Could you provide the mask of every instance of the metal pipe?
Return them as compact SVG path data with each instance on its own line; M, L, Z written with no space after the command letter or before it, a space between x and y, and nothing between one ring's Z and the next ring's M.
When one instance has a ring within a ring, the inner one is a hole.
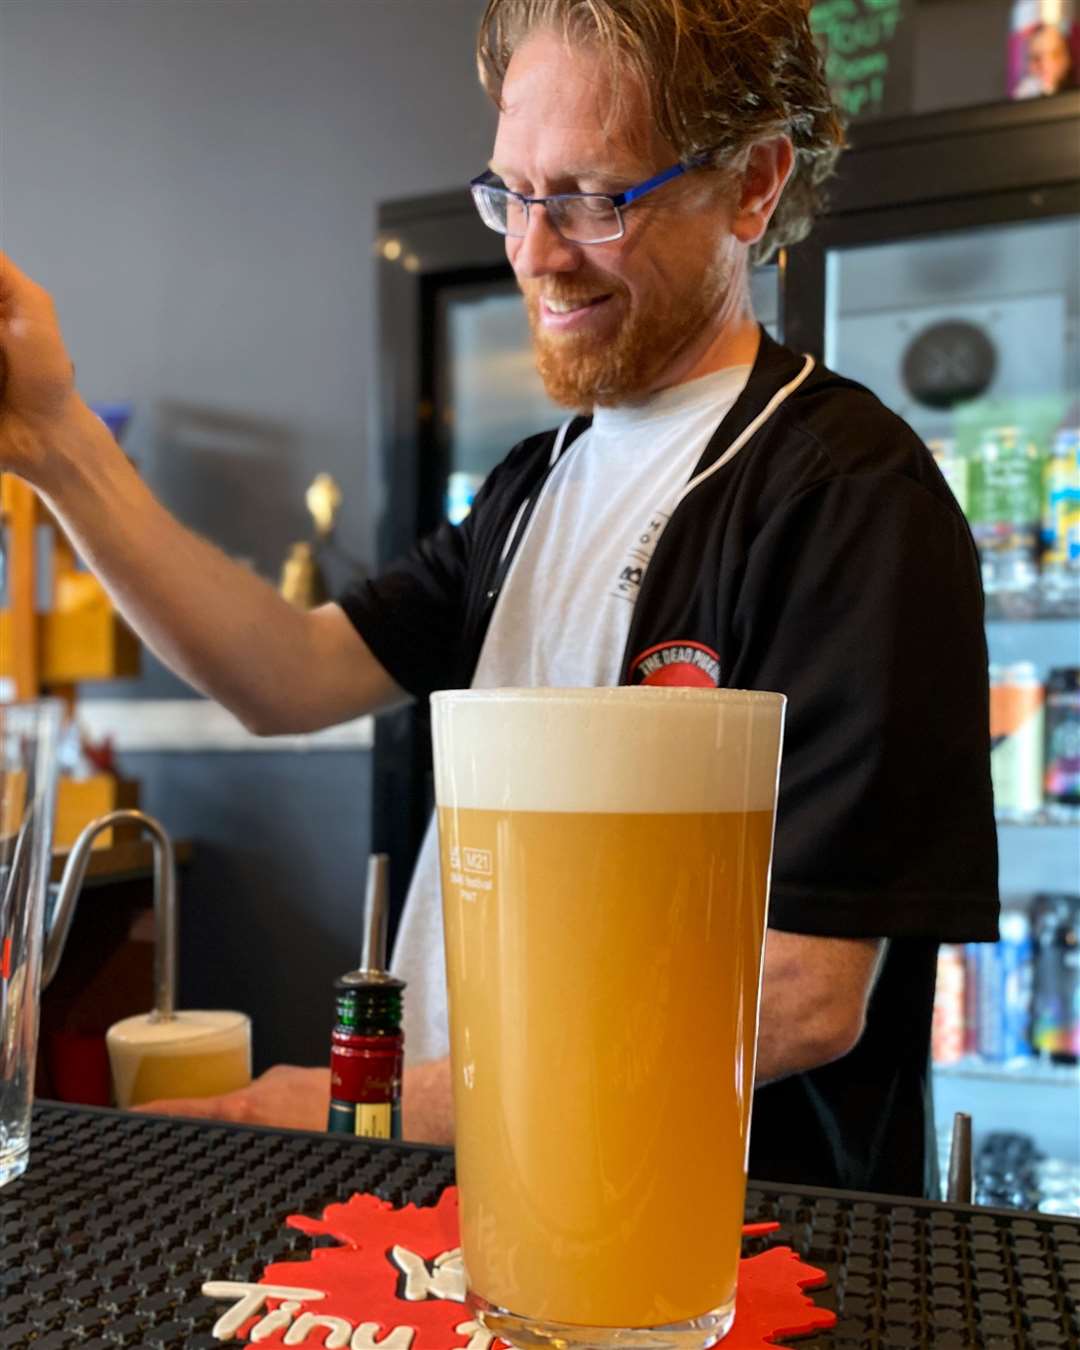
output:
M367 875L363 943L359 970L365 972L385 972L387 965L387 945L389 882L389 856L384 853L376 853L369 856Z
M47 940L42 975L43 989L51 982L61 961L73 918L76 902L84 881L94 840L104 830L118 824L135 823L152 836L154 855L154 901L155 935L154 978L155 1003L152 1017L156 1020L168 1020L175 1014L177 957L177 920L175 852L167 830L153 817L132 808L112 811L88 824L79 835L68 857L61 880L53 921Z
M946 1199L951 1203L971 1204L972 1200L973 1180L972 1149L972 1118L970 1114L958 1112L954 1115L950 1152Z

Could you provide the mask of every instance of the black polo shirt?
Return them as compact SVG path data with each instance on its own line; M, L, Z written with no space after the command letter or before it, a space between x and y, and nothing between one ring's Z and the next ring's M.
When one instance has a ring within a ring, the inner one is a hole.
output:
M622 683L646 680L667 652L724 687L781 691L789 697L770 904L770 927L808 935L889 940L859 1046L842 1060L761 1088L755 1093L750 1175L765 1179L910 1194L923 1194L935 1175L928 1059L937 944L941 943L997 939L997 855L990 780L987 662L978 558L963 514L921 441L868 390L774 343L766 334L746 388L710 441L661 538L640 589L623 658ZM588 423L583 417L559 441L554 431L526 439L491 473L464 523L442 526L407 558L342 597L342 606L376 656L398 683L417 696L470 683L498 591L541 485L561 452Z

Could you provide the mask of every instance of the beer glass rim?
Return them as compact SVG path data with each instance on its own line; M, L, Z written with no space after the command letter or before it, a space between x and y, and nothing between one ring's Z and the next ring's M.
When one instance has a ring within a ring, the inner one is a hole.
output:
M785 694L769 691L705 688L682 686L611 686L578 688L526 687L501 687L482 689L454 689L437 691L431 694L431 702L437 704L496 702L503 703L512 702L546 704L560 703L623 704L637 700L643 703L689 703L783 708L787 701Z

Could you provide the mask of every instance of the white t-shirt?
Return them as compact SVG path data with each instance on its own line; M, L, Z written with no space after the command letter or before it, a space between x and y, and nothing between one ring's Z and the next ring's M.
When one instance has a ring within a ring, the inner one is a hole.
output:
M640 403L596 411L591 427L573 443L548 477L499 595L471 687L602 687L618 683L633 607L645 571L681 490L690 479L708 441L745 386L751 366L731 367L664 391ZM405 1050L408 1063L443 1057L448 1051L445 973L437 840L434 819L430 822L415 868L395 946L392 971L409 984L404 997Z

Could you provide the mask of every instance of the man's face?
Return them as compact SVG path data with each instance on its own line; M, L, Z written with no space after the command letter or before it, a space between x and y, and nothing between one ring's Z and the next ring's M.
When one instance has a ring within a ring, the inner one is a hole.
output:
M716 171L696 171L665 185L624 211L625 235L615 242L587 245L566 242L558 235L543 208L532 207L526 238L507 238L507 254L525 298L539 370L550 397L572 408L630 402L680 380L740 305L746 253L730 236L731 206ZM618 123L610 119L610 84L590 50L568 48L557 35L542 31L532 35L517 49L508 68L491 167L511 190L533 197L568 192L617 193L676 163L679 155L656 132L642 88L625 79Z
M1055 93L1061 88L1070 64L1070 55L1068 45L1062 31L1050 25L1044 25L1030 40L1028 52L1029 71L1039 82L1045 94Z

